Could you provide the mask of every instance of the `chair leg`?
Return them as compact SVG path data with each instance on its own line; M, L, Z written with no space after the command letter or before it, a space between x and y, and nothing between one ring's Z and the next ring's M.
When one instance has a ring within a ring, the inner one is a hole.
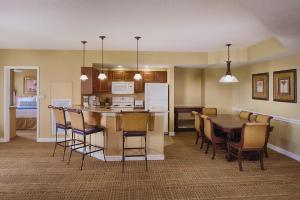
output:
M241 153L243 153L239 150L238 149L237 161L238 159L239 170L242 171L243 171L242 163L241 158Z
M57 145L57 137L58 127L56 125L56 137L54 149L52 156L54 157Z
M65 135L64 139L65 139L64 145L64 149L62 161L64 161L64 160L66 149L67 141L66 143L67 137L66 139L67 133L67 129L65 129Z
M70 151L70 152L68 163L69 166L70 162L73 150L75 147L75 136L72 128L72 145Z
M145 157L146 167L146 171L148 171L147 157L147 138L146 134L144 138L145 140L145 150L144 148L145 152L143 153L145 153Z
M216 144L214 143L212 144L213 148L213 154L211 159L214 159L216 154Z
M207 147L205 153L206 155L208 152L209 146L209 142L207 140Z
M229 158L231 153L231 149L229 143L227 143L227 158Z
M267 145L265 145L264 148L265 157L268 158L269 157L267 147Z
M82 170L85 156L86 152L86 135L84 135L84 145L82 157L80 170Z
M196 130L196 139L195 144L198 144L199 136L199 134Z
M264 152L262 149L261 151L259 151L260 164L261 170L264 170L264 165L263 160L264 154L263 156Z
M102 141L104 141L103 148L103 154L105 162L106 162L105 149L105 142L106 144L105 139L105 131L103 131L103 136L104 140Z
M91 143L91 139L92 135L89 135L89 152L91 152L91 145L90 147ZM92 157L91 153L90 155L89 153L89 157Z
M201 144L200 149L202 149L204 144L205 138L206 137L202 134Z
M125 143L125 138L123 134L123 147L122 151L123 149L122 154L122 173L124 173L124 169L125 159L124 152L125 148L124 150L125 146L124 147Z

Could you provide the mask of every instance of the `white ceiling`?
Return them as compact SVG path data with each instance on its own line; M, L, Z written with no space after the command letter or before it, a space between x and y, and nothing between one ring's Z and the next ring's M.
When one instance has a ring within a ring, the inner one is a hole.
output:
M142 0L0 0L0 48L61 49L81 49L81 40L88 40L87 49L100 49L100 41L98 36L103 34L108 37L104 42L104 50L136 50L135 34L143 37L140 41L140 50L145 51L212 51L225 49L225 44L229 42L234 44L233 48L246 47L274 36L269 27L262 23L257 13L252 14L253 9L260 6L260 0L256 4L246 5L251 1L241 0ZM252 10L247 7L251 6Z

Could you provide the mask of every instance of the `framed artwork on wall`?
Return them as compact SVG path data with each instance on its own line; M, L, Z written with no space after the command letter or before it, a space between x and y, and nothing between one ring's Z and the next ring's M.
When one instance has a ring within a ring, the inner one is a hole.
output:
M37 81L36 77L32 77L26 76L28 77L24 77L24 94L36 94L37 90Z
M297 101L297 73L296 69L293 69L289 70L277 71L273 72L273 100L276 101L285 102L296 103Z
M261 73L257 74L252 74L252 99L263 100L269 100L269 73Z

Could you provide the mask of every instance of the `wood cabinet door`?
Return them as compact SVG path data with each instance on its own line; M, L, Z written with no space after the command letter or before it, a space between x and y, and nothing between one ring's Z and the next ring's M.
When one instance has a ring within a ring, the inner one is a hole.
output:
M155 74L155 82L164 83L168 82L167 81L167 72L165 71L156 71Z
M92 82L93 94L99 92L99 81L98 77L99 73L99 70L98 70L94 68L93 67L92 75L93 79L92 77Z
M134 79L133 80L134 75L134 71L124 71L123 75L124 79L124 81L133 81Z
M142 80L134 80L134 87L135 93L140 93L144 92L144 81Z
M144 78L143 76L144 82L154 82L155 78L154 80L155 76L154 78L154 72L152 71L144 71L143 74Z
M123 81L124 79L124 72L122 71L112 71L112 81Z
M107 78L107 79L103 80L99 80L98 78L99 92L102 93L107 93L111 91L111 73L107 72L103 72L106 74Z
M91 67L82 67L81 70L81 74L83 74L87 75L88 79L84 81L81 81L81 94L84 95L92 95L93 93L93 68Z

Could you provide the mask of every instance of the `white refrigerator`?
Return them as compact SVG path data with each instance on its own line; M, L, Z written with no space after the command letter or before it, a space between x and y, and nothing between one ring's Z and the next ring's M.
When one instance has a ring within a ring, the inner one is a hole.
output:
M168 134L168 125L169 121L168 117L169 105L169 93L168 84L166 83L145 83L145 109L152 111L162 111L165 113L161 113L164 115L164 132Z

